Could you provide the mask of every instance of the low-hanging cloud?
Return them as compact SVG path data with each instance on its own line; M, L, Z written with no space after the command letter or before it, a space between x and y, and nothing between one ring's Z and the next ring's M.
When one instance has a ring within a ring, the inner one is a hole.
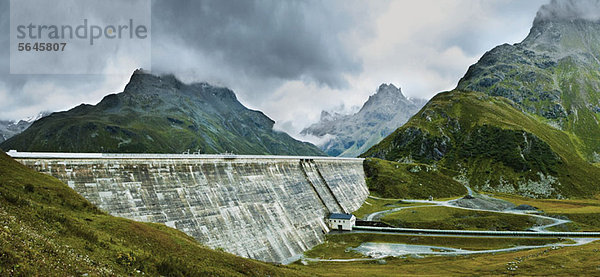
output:
M596 21L600 20L600 0L552 0L549 4L543 5L537 13L536 20L564 20L583 19L592 21Z

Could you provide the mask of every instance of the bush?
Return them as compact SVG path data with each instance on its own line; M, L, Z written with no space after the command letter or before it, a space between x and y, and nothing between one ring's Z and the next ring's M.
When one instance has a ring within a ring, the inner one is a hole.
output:
M24 199L20 196L7 191L6 191L2 193L2 195L5 200L11 204L18 206L26 206L28 205L28 201Z
M24 187L25 192L29 193L33 193L34 191L34 187L33 185L28 183L28 185L27 183Z
M132 252L128 253L123 253L121 252L117 254L116 262L121 265L127 266L131 266L135 263L136 259L135 256Z

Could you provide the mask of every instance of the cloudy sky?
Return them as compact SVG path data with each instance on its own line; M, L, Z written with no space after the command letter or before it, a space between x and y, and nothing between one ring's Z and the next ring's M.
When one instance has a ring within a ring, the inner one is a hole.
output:
M547 0L432 0L356 1L352 0L264 1L242 0L238 1L152 0L152 73L173 73L185 82L204 81L233 89L242 103L251 108L261 110L276 121L276 127L295 136L304 127L318 120L321 110L350 111L353 107L362 105L381 83L392 83L400 87L407 97L429 98L441 91L453 89L468 67L479 59L482 54L499 44L520 42L527 34L537 11ZM13 120L33 115L43 110L52 111L66 110L81 103L96 104L104 95L121 91L129 79L129 75L108 74L90 75L9 75L9 36L0 39L0 63L0 119ZM5 35L9 33L9 0L0 0L0 28ZM128 63L126 72L133 72L137 65ZM117 56L110 59L124 59Z

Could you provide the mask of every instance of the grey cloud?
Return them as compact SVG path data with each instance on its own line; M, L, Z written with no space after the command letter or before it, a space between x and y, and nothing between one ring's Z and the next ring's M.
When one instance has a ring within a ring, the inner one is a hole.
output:
M226 65L242 70L247 75L258 78L277 78L283 80L308 80L336 88L346 87L347 83L343 75L360 73L362 67L360 59L354 55L357 45L345 40L344 34L357 31L363 27L355 20L368 10L352 4L365 4L352 1L247 1L243 0L227 1L199 1L191 0L169 1L154 1L153 8L153 40L171 40L182 41L188 46L214 58L218 57ZM162 64L153 64L153 68L161 70Z
M156 0L152 2L152 70L157 73L175 73L187 81L207 81L233 88L251 106L258 108L275 89L290 80L313 82L319 85L339 89L348 87L347 77L359 74L362 70L362 62L355 50L361 45L352 40L354 35L361 38L369 37L369 26L375 22L374 17L370 15L367 2L357 1L268 1L264 0L246 1L206 1L182 0L178 1ZM9 75L9 51L1 51L0 56L0 89L7 89L10 99L0 99L1 119L17 119L24 116L33 107L46 107L51 110L60 106L55 103L42 103L46 101L31 92L32 83L41 88L40 84L48 84L48 94L60 94L52 90L70 90L70 106L89 100L89 86L96 84L99 88L110 79L127 80L128 76L106 75ZM0 0L0 31L9 34L9 0ZM9 49L9 35L0 38L0 48ZM123 89L112 87L106 94ZM16 103L9 106L7 102Z
M600 20L600 0L553 0L549 3L541 7L536 16L536 20L563 20L582 19L594 21Z
M508 41L501 41L507 39L503 36L499 36L499 34L510 33L510 28L515 28L514 23L525 21L533 22L533 18L531 17L540 6L548 2L548 0L501 0L497 1L481 0L466 1L467 7L470 1L470 6L475 6L480 5L483 11L487 13L476 15L477 17L468 19L469 24L461 24L460 29L456 29L451 32L439 33L439 47L458 46L468 55L480 55L482 49L489 49L500 43L510 42ZM464 14L469 14L466 10Z
M0 51L0 120L8 119L13 120L19 119L34 115L41 111L56 111L70 108L81 103L100 99L99 90L107 89L104 94L114 93L116 88L108 90L109 86L103 85L111 78L125 78L129 76L105 75L18 75L10 74L9 51L9 4L9 0L0 0L0 32L8 35L0 36L0 48L5 50Z
M102 88L102 84L106 82L107 78L120 78L125 76L89 75L17 75L9 74L9 35L0 37L0 47L5 50L0 52L0 120L8 119L13 120L19 119L34 115L41 111L53 111L62 110L92 99L97 99L98 95L93 96L94 90ZM9 34L9 1L0 1L0 33ZM116 91L105 91L106 95Z
M9 30L10 26L9 1L7 0L0 0L0 32L2 32L3 36L0 36L0 46L3 50L0 53L0 75L8 74L10 65L9 62Z

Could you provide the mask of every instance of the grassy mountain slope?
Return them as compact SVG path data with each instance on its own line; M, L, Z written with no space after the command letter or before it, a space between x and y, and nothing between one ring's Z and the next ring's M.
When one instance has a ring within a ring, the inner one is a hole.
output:
M142 223L112 216L100 211L90 203L57 179L32 171L0 152L0 275L5 276L38 276L64 275L79 276L86 273L93 275L140 275L187 276L239 276L244 275L267 276L298 276L298 272L253 260L246 259L202 246L192 238L177 230L158 224Z
M526 215L513 215L484 211L478 211L468 210L446 207L434 206L436 207L421 207L409 208L387 214L381 218L381 221L396 227L413 228L426 228L446 230L491 230L504 231L527 230L537 225L549 224L553 221L531 217Z
M180 153L189 149L191 152L213 153L233 152L239 154L326 155L312 144L298 141L284 133L273 130L273 121L261 112L248 109L238 101L233 91L226 88L215 87L204 83L184 84L171 75L159 77L136 70L123 93L109 95L96 105L81 105L65 112L54 113L37 121L24 132L2 143L0 147L6 151L12 149L23 151L80 152Z
M528 115L518 110L515 103L503 97L496 97L481 93L473 92L454 91L438 94L416 115L409 122L361 156L374 157L394 161L413 160L422 163L432 164L458 172L454 178L479 190L515 193L531 197L585 197L599 192L600 170L587 162L579 151L582 143L576 136L541 122L534 116Z
M467 191L464 185L448 176L455 176L457 173L441 168L433 167L427 164L401 163L373 158L367 158L364 162L366 181L370 193L379 197L390 198L417 199L426 199L430 196L437 198L444 198L465 195Z
M589 161L600 163L600 23L581 19L562 20L555 18L537 17L529 35L523 42L513 45L501 45L488 52L475 64L471 66L466 74L460 81L457 88L463 90L483 92L490 95L505 97L512 100L520 110L536 116L541 121L557 127L573 134L582 142L578 146L578 150Z
M454 91L439 94L405 125L362 155L392 160L410 160L442 166L460 172L453 178L480 190L519 194L531 197L588 197L600 192L598 168L592 164L600 161L600 22L589 19L574 1L553 1L540 9L529 34L521 43L499 46L484 54L478 62L471 66ZM595 2L586 6L590 13L600 9L600 5Z

